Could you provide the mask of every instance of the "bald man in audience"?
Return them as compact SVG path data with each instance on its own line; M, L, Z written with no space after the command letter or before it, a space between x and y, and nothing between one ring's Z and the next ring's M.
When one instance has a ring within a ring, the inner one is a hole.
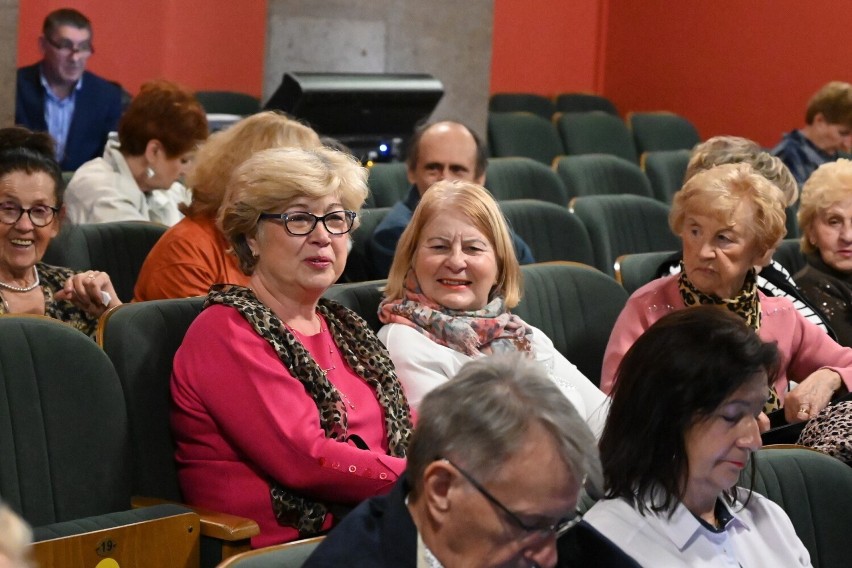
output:
M346 516L307 561L304 568L327 568L343 566L354 568L396 568L477 566L483 568L511 566L554 567L557 561L556 539L572 526L580 491L587 480L590 488L600 487L600 464L594 436L575 408L548 377L546 369L534 361L515 353L476 359L466 364L454 379L427 393L420 408L419 419L408 450L408 470L388 495L366 501Z
M481 185L485 181L487 162L487 148L478 135L464 124L451 121L442 121L423 125L416 130L410 141L406 163L408 180L412 184L406 199L395 204L375 230L369 242L369 253L372 260L374 274L383 278L388 274L399 238L411 219L421 197L432 184L442 180L457 180L472 181ZM522 239L513 234L513 242L520 264L527 264L535 262L529 247Z

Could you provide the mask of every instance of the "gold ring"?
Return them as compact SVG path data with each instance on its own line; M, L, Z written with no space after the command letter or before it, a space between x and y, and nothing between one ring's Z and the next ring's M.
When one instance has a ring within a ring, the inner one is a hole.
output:
M809 406L805 405L801 405L803 406L800 406L799 413L809 414Z

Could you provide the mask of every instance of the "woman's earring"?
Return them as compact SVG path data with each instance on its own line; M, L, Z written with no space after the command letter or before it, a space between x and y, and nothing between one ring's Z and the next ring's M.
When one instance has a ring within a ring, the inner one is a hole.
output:
M153 178L156 174L156 173L153 168L149 166L149 167L146 168L145 173L147 179L149 179Z

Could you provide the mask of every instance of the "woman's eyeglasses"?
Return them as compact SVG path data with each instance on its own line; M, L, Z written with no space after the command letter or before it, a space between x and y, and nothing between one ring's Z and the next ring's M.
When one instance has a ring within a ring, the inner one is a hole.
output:
M30 208L26 209L15 203L9 202L0 203L0 222L9 225L15 225L26 211L32 224L37 227L43 227L49 225L59 211L59 208L46 205L36 205Z
M338 235L347 233L352 229L354 221L357 215L353 210L340 210L327 213L322 216L317 216L307 212L273 213L261 213L258 220L274 220L281 221L286 229L291 235L298 236L308 235L314 230L318 222L322 222L328 233Z

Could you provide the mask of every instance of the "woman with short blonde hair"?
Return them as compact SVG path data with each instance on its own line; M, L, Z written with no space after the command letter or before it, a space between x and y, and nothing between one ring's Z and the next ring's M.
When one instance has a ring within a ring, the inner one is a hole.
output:
M828 318L842 345L852 346L852 161L844 159L821 165L811 176L803 187L798 217L801 235L801 248L805 255L807 265L794 276L804 295Z
M615 324L605 353L601 383L603 392L610 393L615 385L617 371L626 352L646 329L669 312L700 305L717 305L738 315L767 342L775 341L782 354L782 363L765 410L770 411L783 407L787 422L801 422L816 416L841 388L852 386L852 349L841 347L816 326L805 319L786 298L766 296L757 286L755 267L767 264L773 248L785 234L784 203L779 189L747 164L724 164L697 174L675 195L669 226L683 241L683 258L680 273L655 280L636 291L630 298Z

